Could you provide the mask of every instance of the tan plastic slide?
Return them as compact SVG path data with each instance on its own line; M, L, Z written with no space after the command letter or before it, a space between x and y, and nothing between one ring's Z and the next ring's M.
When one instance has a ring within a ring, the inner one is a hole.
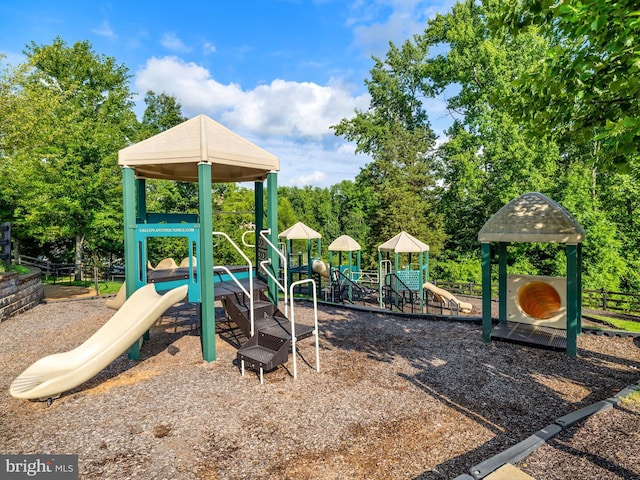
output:
M452 294L445 290L440 288L429 282L423 283L423 289L428 290L433 293L436 297L440 297L440 299L444 299L448 301L452 301L458 305L460 312L465 313L470 313L474 307L471 303L463 302L458 299Z
M105 301L105 305L109 308L117 310L122 307L126 301L126 280L120 288L116 296L109 298Z
M316 273L326 278L329 278L330 276L329 264L320 260L317 259L313 261L312 266L312 270Z
M13 381L10 387L10 393L13 397L36 400L45 400L59 397L62 392L69 390L92 378L141 338L144 334L168 308L184 299L187 294L188 286L184 285L173 289L162 295L156 293L154 284L147 284L136 291L112 317L84 343L72 350L47 356L37 361L29 367Z

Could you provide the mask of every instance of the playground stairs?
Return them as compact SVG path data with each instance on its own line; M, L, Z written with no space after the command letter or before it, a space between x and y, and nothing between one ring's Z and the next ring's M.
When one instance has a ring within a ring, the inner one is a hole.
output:
M368 302L377 303L375 296L377 292L354 281L336 269L332 272L331 285L323 291L325 299L336 303L345 303Z
M263 291L259 291L259 298L254 300L254 330L252 335L251 328L250 303L245 294L241 292L226 296L222 298L222 303L229 319L233 321L248 340L238 348L237 357L242 363L244 371L244 366L260 371L262 380L262 372L272 370L288 362L292 344L292 328L291 321L272 303L265 297ZM311 337L314 333L314 327L302 324L295 324L293 328L296 336L296 341Z

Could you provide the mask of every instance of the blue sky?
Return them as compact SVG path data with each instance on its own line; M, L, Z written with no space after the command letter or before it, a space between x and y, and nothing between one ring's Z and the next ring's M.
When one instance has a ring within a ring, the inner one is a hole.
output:
M181 103L184 116L192 117L202 112L280 158L279 184L294 186L312 185L326 187L347 179L352 180L370 159L354 153L355 146L334 135L330 127L344 118L353 116L355 109L367 110L369 100L364 82L373 64L372 55L384 58L390 41L398 45L424 30L427 19L449 10L454 0L265 0L154 1L82 1L4 0L0 5L0 50L11 65L23 61L22 51L28 43L50 44L57 35L70 45L88 39L97 54L113 57L130 70L132 90L140 95L138 113L142 113L144 93L149 90L171 94ZM427 103L433 128L439 136L450 123L442 97Z

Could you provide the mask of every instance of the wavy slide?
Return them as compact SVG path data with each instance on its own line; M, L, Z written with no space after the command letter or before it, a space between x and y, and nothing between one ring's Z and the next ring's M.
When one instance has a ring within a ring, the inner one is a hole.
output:
M460 312L465 313L470 313L474 307L471 303L463 302L458 299L452 294L445 290L440 288L429 282L423 283L423 289L428 290L433 293L436 297L440 297L439 300L442 301L442 299L449 301L452 301L458 305Z
M187 294L188 286L184 285L168 291L163 295L157 294L154 284L148 284L137 290L106 323L81 345L72 350L47 356L35 362L14 380L10 387L10 393L13 397L34 400L46 400L59 397L62 392L72 389L93 377L140 339L144 334L168 308L184 299Z

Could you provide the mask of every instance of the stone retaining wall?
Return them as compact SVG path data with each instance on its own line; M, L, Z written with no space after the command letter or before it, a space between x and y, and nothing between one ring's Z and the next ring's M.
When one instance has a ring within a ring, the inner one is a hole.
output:
M41 279L41 273L39 269L35 268L30 268L30 272L22 275L15 272L0 273L0 323L12 316L23 312L41 303L44 296L44 291Z

